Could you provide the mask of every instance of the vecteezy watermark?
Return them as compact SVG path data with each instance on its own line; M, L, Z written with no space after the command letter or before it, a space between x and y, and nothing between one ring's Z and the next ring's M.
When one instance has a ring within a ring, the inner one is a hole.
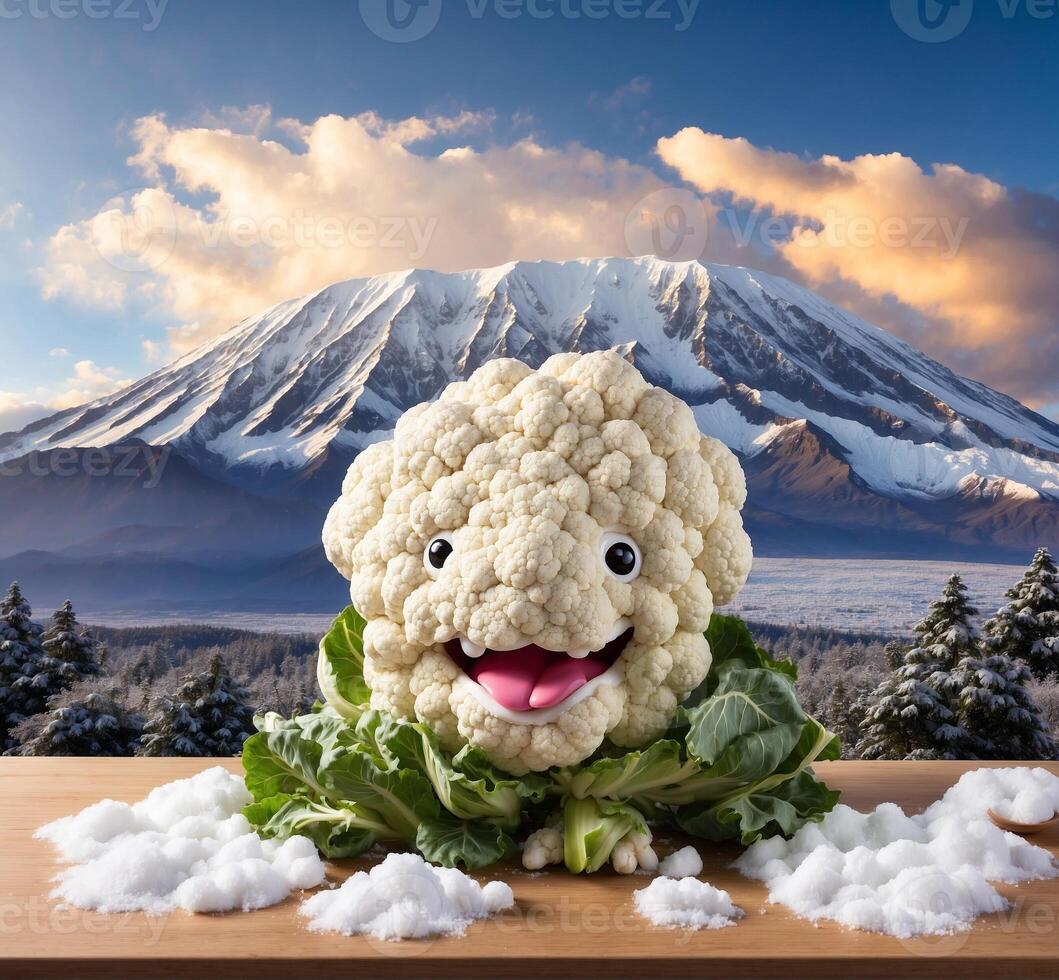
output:
M23 456L0 462L0 478L27 475L37 478L71 478L83 475L92 478L112 477L132 481L141 481L142 489L154 489L160 484L172 451L168 446L154 447L139 442L130 445L81 449L61 448L44 451L33 451Z
M141 30L148 33L156 30L163 19L169 0L0 0L0 19L15 20L26 18L37 20L71 20L81 17L94 20L141 21Z
M890 0L893 18L902 31L915 40L927 43L937 43L951 40L962 34L970 24L975 8L975 0ZM1059 0L995 0L1001 18L1010 21L1021 15L1037 20L1049 20L1059 17Z
M939 884L935 892L923 891L921 882L916 894L905 899L906 908L923 918L925 912L932 918L936 932L898 938L898 942L910 953L919 957L939 959L956 955L965 947L972 937L972 928L970 922L960 926L956 924L962 916L953 916L954 898L958 898L958 904L965 908L974 904L970 890L947 875L938 875ZM1050 936L1056 932L1059 914L1051 903L1031 900L1024 896L1018 896L996 912L989 914L989 920L978 919L979 924L989 921L990 927L1007 935L1036 936Z
M930 250L943 260L955 258L962 245L970 220L967 216L931 215L893 215L881 217L866 215L851 215L830 209L808 224L800 224L785 217L759 211L742 212L737 209L725 209L718 212L719 220L723 219L737 245L741 247L756 245L768 250L788 246L810 249L819 247L864 249L877 248Z
M515 20L524 17L539 20L555 19L597 21L609 19L655 21L671 23L675 32L685 32L692 24L701 0L463 0L470 19L481 20L490 14L501 20ZM437 27L442 13L442 0L358 0L361 18L370 31L383 40L399 43L409 43L423 39ZM450 0L448 10L458 5L454 0Z
M413 216L394 216L341 218L336 216L316 216L297 208L289 215L276 215L260 218L244 215L223 214L217 220L199 225L201 244L207 248L228 244L238 248L253 248L261 246L274 249L284 249L290 247L336 249L347 247L404 250L411 261L418 261L426 254L438 223L435 217L423 219Z
M0 904L0 935L25 935L61 937L91 935L109 935L121 937L123 941L140 938L144 947L150 947L159 944L168 921L165 916L146 916L138 913L102 914L56 903L40 896L35 896L22 903L10 902Z
M398 43L409 43L420 40L430 34L439 23L442 7L442 0L358 0L359 10L361 18L370 31L383 40Z
M966 29L973 13L974 0L890 0L893 18L902 31L915 40L930 43L937 43L954 39Z
M177 216L171 199L167 194L154 188L138 188L110 197L90 223L91 238L95 249L108 264L123 272L140 273L158 270L172 255L176 246L178 234Z
M404 215L347 217L334 215L315 215L299 208L288 214L262 216L221 212L207 221L191 216L181 222L169 194L153 188L141 188L110 198L90 223L91 242L104 261L122 272L137 273L156 271L168 261L181 241L202 249L234 248L239 249L375 249L403 251L408 261L417 263L425 257L438 226L438 219Z
M931 215L905 215L877 216L848 214L831 209L807 221L756 209L750 210L728 207L714 210L712 220L715 227L723 225L734 244L741 248L754 247L766 254L781 248L797 248L925 250L944 260L956 258L971 221L967 216ZM657 191L640 200L627 214L624 230L626 247L630 256L653 255L668 261L692 261L702 257L708 241L711 218L705 202L691 191L671 188Z
M669 261L689 261L701 258L707 244L709 233L709 219L704 202L689 190L665 188L648 195L639 201L627 215L624 228L625 243L630 256L653 255Z

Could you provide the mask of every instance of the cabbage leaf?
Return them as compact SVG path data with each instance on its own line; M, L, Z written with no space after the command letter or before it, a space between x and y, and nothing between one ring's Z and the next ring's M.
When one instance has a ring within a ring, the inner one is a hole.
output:
M812 763L839 757L839 740L803 711L796 696L797 667L758 648L745 624L736 617L715 615L706 634L714 659L707 679L680 707L668 734L649 746L626 753L607 744L582 765L515 777L496 768L482 751L469 745L452 754L429 727L372 710L363 671L363 618L351 607L342 612L321 644L319 678L327 702L310 714L288 720L272 713L255 720L259 731L246 742L243 755L247 786L255 801L244 811L251 824L266 836L285 838L298 833L310 837L325 856L336 858L360 855L380 842L416 848L429 860L448 867L481 868L513 854L517 839L550 822L563 827L565 864L575 873L596 871L607 862L616 843L632 831L646 833L650 825L672 826L709 841L739 840L746 845L765 836L792 834L808 821L819 820L837 804L838 796L813 774Z

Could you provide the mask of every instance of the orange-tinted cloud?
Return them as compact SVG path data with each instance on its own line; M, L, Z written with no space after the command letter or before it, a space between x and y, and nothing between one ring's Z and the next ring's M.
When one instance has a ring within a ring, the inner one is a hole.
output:
M847 160L827 155L815 159L757 147L743 139L733 139L687 128L657 145L660 158L704 194L730 196L738 206L792 217L789 235L774 244L785 273L867 314L952 365L1031 402L1055 401L1059 344L1059 201L1044 195L1014 190L952 164L937 164L927 172L903 154L866 155ZM890 297L905 307L905 311L883 308Z
M137 148L130 161L144 187L118 196L86 220L64 226L52 234L39 275L44 294L117 310L137 302L180 324L169 333L172 351L183 352L273 303L346 279L418 266L453 271L511 261L628 254L626 223L644 197L682 180L696 188L711 222L703 259L761 266L805 283L926 350L955 369L1036 404L1056 403L1059 356L1059 200L1005 186L952 164L923 168L902 154L807 158L688 128L658 143L659 157L676 172L666 181L650 169L576 144L552 148L531 137L477 151L464 143L494 125L489 112L390 120L369 112L356 117L326 116L311 122L273 119L266 106L225 110L195 126L175 126L159 115L141 118L132 130ZM738 226L748 207L752 223L776 214L786 218L765 249L755 235L766 223ZM719 208L735 200L734 221L717 221Z
M48 260L39 273L46 296L68 296L92 305L120 308L135 299L153 305L184 324L169 337L175 350L184 351L273 303L317 289L335 281L420 266L452 271L522 259L560 259L625 252L624 224L636 201L663 184L651 170L575 145L551 149L530 138L478 152L459 143L465 132L490 126L491 114L464 112L454 116L388 121L370 112L354 118L327 116L306 125L290 120L275 124L287 142L217 127L176 128L157 115L139 120L134 130L139 147L130 162L151 186L116 198L88 220L60 228L49 241ZM418 153L411 148L429 139L449 146ZM208 204L190 203L191 194L204 196Z

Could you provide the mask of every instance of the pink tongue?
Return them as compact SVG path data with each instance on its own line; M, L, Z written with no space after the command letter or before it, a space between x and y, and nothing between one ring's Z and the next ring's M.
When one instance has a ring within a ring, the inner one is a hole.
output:
M561 702L586 683L606 670L607 665L601 661L589 658L577 660L530 645L517 651L503 652L490 652L472 663L468 672L497 702L509 710L522 711L551 707Z
M590 680L607 670L605 663L587 658L578 660L568 658L550 666L538 679L529 700L530 707L537 709L547 708L560 703Z

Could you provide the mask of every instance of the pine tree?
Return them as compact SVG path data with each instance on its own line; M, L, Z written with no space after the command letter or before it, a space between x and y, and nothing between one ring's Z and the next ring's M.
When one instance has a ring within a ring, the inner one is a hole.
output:
M124 692L114 688L97 688L94 681L88 681L56 695L49 700L48 710L25 720L17 729L20 745L18 754L25 756L76 756L117 757L134 755L139 745L143 727L143 717L126 706Z
M966 734L960 726L955 710L958 690L952 674L963 658L976 654L977 632L971 621L978 612L970 604L960 576L953 575L926 618L915 627L918 641L904 653L901 663L873 694L864 719L864 735L857 752L866 759L958 759L965 750Z
M828 728L840 736L842 747L842 757L846 759L858 758L857 748L864 736L866 715L869 708L873 688L870 683L863 681L851 692L847 693L843 683L842 703L840 707L835 696L831 699L836 702L834 715L828 715Z
M1048 550L1042 547L1036 553L1031 564L1017 584L1005 594L1010 602L1000 609L982 628L992 649L1026 662L1037 679L1044 679L1049 675L1059 677L1059 572Z
M249 702L250 692L232 679L219 656L214 656L207 671L186 676L179 690L174 695L165 695L155 700L144 727L141 754L147 756L232 756L241 752L243 742L254 732L253 711Z
M32 620L32 611L16 581L10 587L0 606L0 750L10 750L18 744L13 730L26 718L43 710L45 706L44 694L31 683L40 670L44 656L41 646L41 626Z
M963 757L991 760L1051 760L1059 758L1059 747L1052 739L1049 728L1025 686L1033 676L1026 665L1002 653L990 653L986 648L977 656L965 656L952 675L960 690L957 711L958 722L965 732Z
M41 647L44 654L40 662L40 668L33 678L18 681L18 685L30 685L47 703L53 697L90 678L98 676L101 672L101 650L90 632L79 623L69 599L54 613L50 625L41 637Z

